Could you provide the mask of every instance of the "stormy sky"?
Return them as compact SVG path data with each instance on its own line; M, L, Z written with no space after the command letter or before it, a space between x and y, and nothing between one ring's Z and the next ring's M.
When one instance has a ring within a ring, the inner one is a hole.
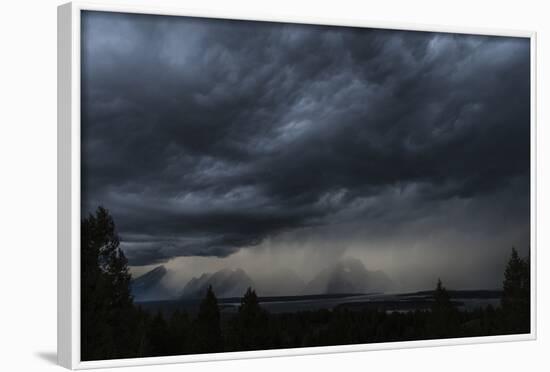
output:
M232 262L244 256L238 265L254 262L285 263L303 271L345 255L360 256L372 269L381 268L407 282L409 277L426 276L426 281L446 271L456 285L495 285L501 278L503 265L513 245L525 255L529 251L530 97L530 40L517 38L159 16L87 12L82 14L82 209L87 214L101 204L112 212L123 247L132 267L195 262Z

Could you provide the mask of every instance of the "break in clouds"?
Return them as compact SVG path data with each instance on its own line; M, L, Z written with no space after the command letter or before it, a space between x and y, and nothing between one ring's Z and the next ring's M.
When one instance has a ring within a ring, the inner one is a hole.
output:
M530 54L529 39L177 17L84 12L82 18L82 203L85 214L102 205L109 209L115 220L124 251L135 270L160 263L183 268L188 277L223 265L245 266L249 272L286 265L309 278L329 261L348 255L362 259L369 268L382 269L406 287L422 287L444 274L450 286L499 287L503 268L513 245L525 256L529 252L530 210Z

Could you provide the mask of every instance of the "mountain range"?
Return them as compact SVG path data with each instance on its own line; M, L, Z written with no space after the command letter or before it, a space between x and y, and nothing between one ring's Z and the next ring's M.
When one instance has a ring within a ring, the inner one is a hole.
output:
M182 298L190 299L203 297L210 284L219 298L238 297L242 296L248 287L254 288L260 296L280 296L322 294L355 293L388 292L395 287L393 281L382 271L368 271L361 260L353 258L345 258L320 271L312 280L306 283L297 273L289 269L284 269L276 271L254 280L242 269L224 269L211 273L205 273L188 281L181 289L174 288L168 289L164 282L168 270L163 266L159 266L134 280L131 283L132 294L137 302Z

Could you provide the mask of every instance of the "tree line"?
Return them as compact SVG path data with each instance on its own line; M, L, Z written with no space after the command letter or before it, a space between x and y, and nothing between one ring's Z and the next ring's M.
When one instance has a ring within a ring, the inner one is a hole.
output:
M352 310L345 307L278 314L271 314L261 307L256 293L251 287L245 292L236 313L222 317L216 296L212 288L208 288L195 316L178 310L169 315L159 312L152 314L133 303L130 288L131 277L126 257L120 248L114 222L107 210L99 206L96 212L83 220L81 227L81 356L82 360L112 359L237 351L353 344L526 333L530 332L530 277L528 260L522 259L514 248L504 274L503 291L500 306L489 306L472 311L460 310L453 303L440 279L437 284L430 309L399 313L368 309Z

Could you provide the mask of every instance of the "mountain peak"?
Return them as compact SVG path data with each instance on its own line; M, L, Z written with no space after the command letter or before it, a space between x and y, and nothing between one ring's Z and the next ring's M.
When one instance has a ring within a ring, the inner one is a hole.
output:
M310 281L304 290L305 294L344 293L354 293L383 292L389 290L393 284L386 274L380 271L368 271L362 261L356 258L350 257L346 257L324 269Z
M131 280L137 285L142 285L151 282L152 280L156 280L160 279L166 275L167 271L164 265L160 265L136 278L136 279Z
M365 271L367 270L365 266L362 261L356 258L350 257L349 256L341 259L334 264L334 269L338 268L347 272L356 271Z
M162 265L160 265L131 281L130 285L132 294L137 301L147 301L151 300L162 299L169 295L162 282L167 273L167 269Z

